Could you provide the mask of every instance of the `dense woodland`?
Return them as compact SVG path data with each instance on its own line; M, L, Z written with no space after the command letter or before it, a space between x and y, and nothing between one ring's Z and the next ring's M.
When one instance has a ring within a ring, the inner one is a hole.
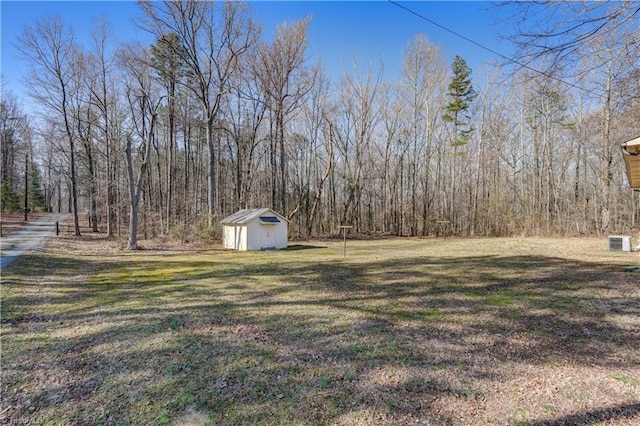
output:
M468 67L463 57L448 58L422 34L407 41L401 69L383 71L383 65L353 62L340 78L330 78L322 63L310 61L308 33L312 18L280 24L272 34L255 21L249 6L239 2L141 2L145 20L140 23L157 40L153 45L114 44L107 21L93 22L91 43L81 47L74 38L73 24L54 16L39 18L16 39L29 70L30 99L20 99L3 89L0 111L2 142L2 211L23 208L25 176L30 176L30 208L74 212L76 235L82 224L111 235L129 235L129 248L137 248L137 239L165 236L186 240L219 234L219 219L241 208L270 207L290 218L292 237L319 237L337 234L337 225L353 225L356 233L377 235L426 236L447 233L465 236L522 235L581 235L637 231L640 221L640 194L628 188L619 144L640 134L640 22L631 2L604 4L596 13L606 12L607 20L595 31L553 51L535 50L542 37L556 34L519 35L522 62L480 74ZM34 105L32 117L25 114L24 104Z

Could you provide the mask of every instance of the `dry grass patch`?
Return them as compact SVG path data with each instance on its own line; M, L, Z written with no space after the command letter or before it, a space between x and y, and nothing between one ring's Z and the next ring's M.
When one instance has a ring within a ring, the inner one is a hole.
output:
M19 259L2 275L2 421L26 421L37 424L295 424L581 424L599 422L630 425L640 423L640 274L623 271L622 266L639 262L637 254L608 252L603 240L507 239L413 239L349 242L347 259L342 258L342 243L324 242L303 244L280 252L239 253L198 247L154 249L150 242L142 252L123 252L117 244L94 237L79 239L63 237L52 240L45 251Z

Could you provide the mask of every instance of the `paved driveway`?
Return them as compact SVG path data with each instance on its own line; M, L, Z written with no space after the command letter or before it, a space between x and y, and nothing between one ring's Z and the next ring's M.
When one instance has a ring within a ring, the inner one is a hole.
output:
M4 268L10 264L18 256L28 251L34 250L42 247L51 236L55 234L55 222L61 223L67 218L68 214L49 214L33 222L29 223L18 231L0 239L0 268Z

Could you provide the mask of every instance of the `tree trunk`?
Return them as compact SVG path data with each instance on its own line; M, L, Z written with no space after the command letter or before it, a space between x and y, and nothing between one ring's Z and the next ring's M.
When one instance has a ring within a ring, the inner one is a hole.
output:
M611 114L611 87L612 83L611 72L611 62L609 62L605 91L606 95L603 114L603 123L602 127L603 131L602 139L603 159L602 186L603 184L603 203L602 207L600 232L605 233L609 230L611 223L610 211L611 209L611 187L613 179L613 156L611 150L610 134Z
M315 218L317 210L318 205L321 199L323 187L325 182L330 175L333 167L333 152L332 127L330 123L329 128L329 150L328 155L327 168L325 173L322 177L318 183L314 199L309 216L307 231L307 235L310 236L312 232L312 228Z
M211 229L214 226L216 213L216 155L214 139L213 118L206 119L207 127L207 132L206 136L208 149L209 149L208 166L208 221L208 225Z
M129 225L128 250L138 250L137 238L138 218L138 207L147 167L150 155L150 147L153 136L156 117L156 113L154 112L151 119L149 131L144 142L144 156L140 165L137 180L134 176L133 167L133 161L131 151L131 139L128 138L126 146L127 169L129 180L130 212Z

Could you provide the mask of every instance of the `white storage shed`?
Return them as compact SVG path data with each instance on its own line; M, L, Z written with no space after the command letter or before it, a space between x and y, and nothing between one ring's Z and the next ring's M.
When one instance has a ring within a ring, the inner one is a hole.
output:
M268 208L260 209L243 209L227 217L221 221L223 228L223 247L238 250L266 250L286 248L288 241L288 220L283 216Z

